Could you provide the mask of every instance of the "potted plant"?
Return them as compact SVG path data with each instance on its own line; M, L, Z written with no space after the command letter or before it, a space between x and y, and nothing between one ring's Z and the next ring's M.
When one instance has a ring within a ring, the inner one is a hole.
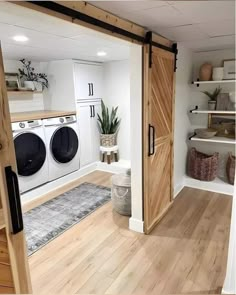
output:
M35 69L31 66L31 61L27 61L24 59L23 59L19 61L21 62L23 67L22 69L18 69L20 74L20 78L23 79L24 79L24 87L28 88L34 91L34 90L41 91L45 88L48 88L48 82L47 75L42 73L35 73Z
M98 119L98 123L100 131L100 135L101 143L102 146L112 146L116 145L116 141L117 133L120 123L121 120L117 117L117 113L118 107L114 108L113 106L110 114L108 109L105 105L103 101L101 103L102 111L101 116L97 113Z
M209 97L208 104L208 109L211 110L215 110L216 108L216 102L217 98L221 91L221 88L219 87L217 88L211 93L207 91L203 91L202 93L203 93L207 96Z

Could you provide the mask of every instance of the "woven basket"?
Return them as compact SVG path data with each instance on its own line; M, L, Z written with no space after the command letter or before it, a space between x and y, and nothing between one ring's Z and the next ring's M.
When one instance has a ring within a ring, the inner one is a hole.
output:
M192 148L189 153L188 160L188 175L193 178L204 181L210 181L214 180L217 175L218 166L219 154L220 153L214 153L213 155L209 155L199 152L194 148Z
M229 155L226 166L226 172L228 180L229 183L233 185L234 185L235 173L235 163L236 157L231 154L233 153L229 153Z
M101 147L102 146L115 146L116 144L116 133L114 134L100 134Z

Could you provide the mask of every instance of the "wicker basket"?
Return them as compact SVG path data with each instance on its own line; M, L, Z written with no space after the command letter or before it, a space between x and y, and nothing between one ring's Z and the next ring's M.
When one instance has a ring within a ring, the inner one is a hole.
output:
M229 153L229 155L226 166L226 172L228 180L229 183L233 185L234 185L235 173L235 163L236 157L231 154L233 153Z
M193 178L204 181L210 181L214 180L217 175L218 166L219 154L220 153L214 153L213 155L209 155L199 152L194 148L192 148L189 153L188 160L188 175Z
M115 146L116 144L116 133L114 134L100 134L101 147L102 146Z

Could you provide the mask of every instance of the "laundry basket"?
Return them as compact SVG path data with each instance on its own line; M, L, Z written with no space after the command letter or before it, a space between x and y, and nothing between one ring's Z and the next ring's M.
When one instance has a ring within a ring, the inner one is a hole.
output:
M119 214L124 215L130 216L131 214L131 174L129 169L126 174L122 174L114 175L112 177L112 203L114 210L118 212Z
M218 165L219 153L214 153L213 155L209 155L202 153L198 151L194 148L193 148L189 151L188 160L188 175L193 178L204 181L210 181L214 180L217 175L218 169Z
M236 157L231 154L233 153L229 153L229 155L226 165L226 172L228 180L228 182L232 185L234 185L235 173L235 165Z

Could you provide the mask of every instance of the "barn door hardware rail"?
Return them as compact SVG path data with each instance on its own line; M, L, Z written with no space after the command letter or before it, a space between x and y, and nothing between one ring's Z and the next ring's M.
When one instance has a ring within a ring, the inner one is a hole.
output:
M22 214L20 197L18 181L16 173L12 170L11 166L6 166L5 169L6 182L7 186L9 202L10 211L12 228L12 234L16 234L23 230L23 221Z
M68 16L72 18L73 19L77 19L86 23L92 25L99 27L106 30L137 41L144 44L147 44L147 36L144 37L133 33L118 27L95 18L81 12L76 11L72 9L51 1L26 1L28 2L37 6L38 6L49 9ZM169 47L158 43L153 41L151 41L152 46L153 46L175 53L177 49L177 44L176 47L175 46ZM147 32L147 34L151 34L153 32Z

